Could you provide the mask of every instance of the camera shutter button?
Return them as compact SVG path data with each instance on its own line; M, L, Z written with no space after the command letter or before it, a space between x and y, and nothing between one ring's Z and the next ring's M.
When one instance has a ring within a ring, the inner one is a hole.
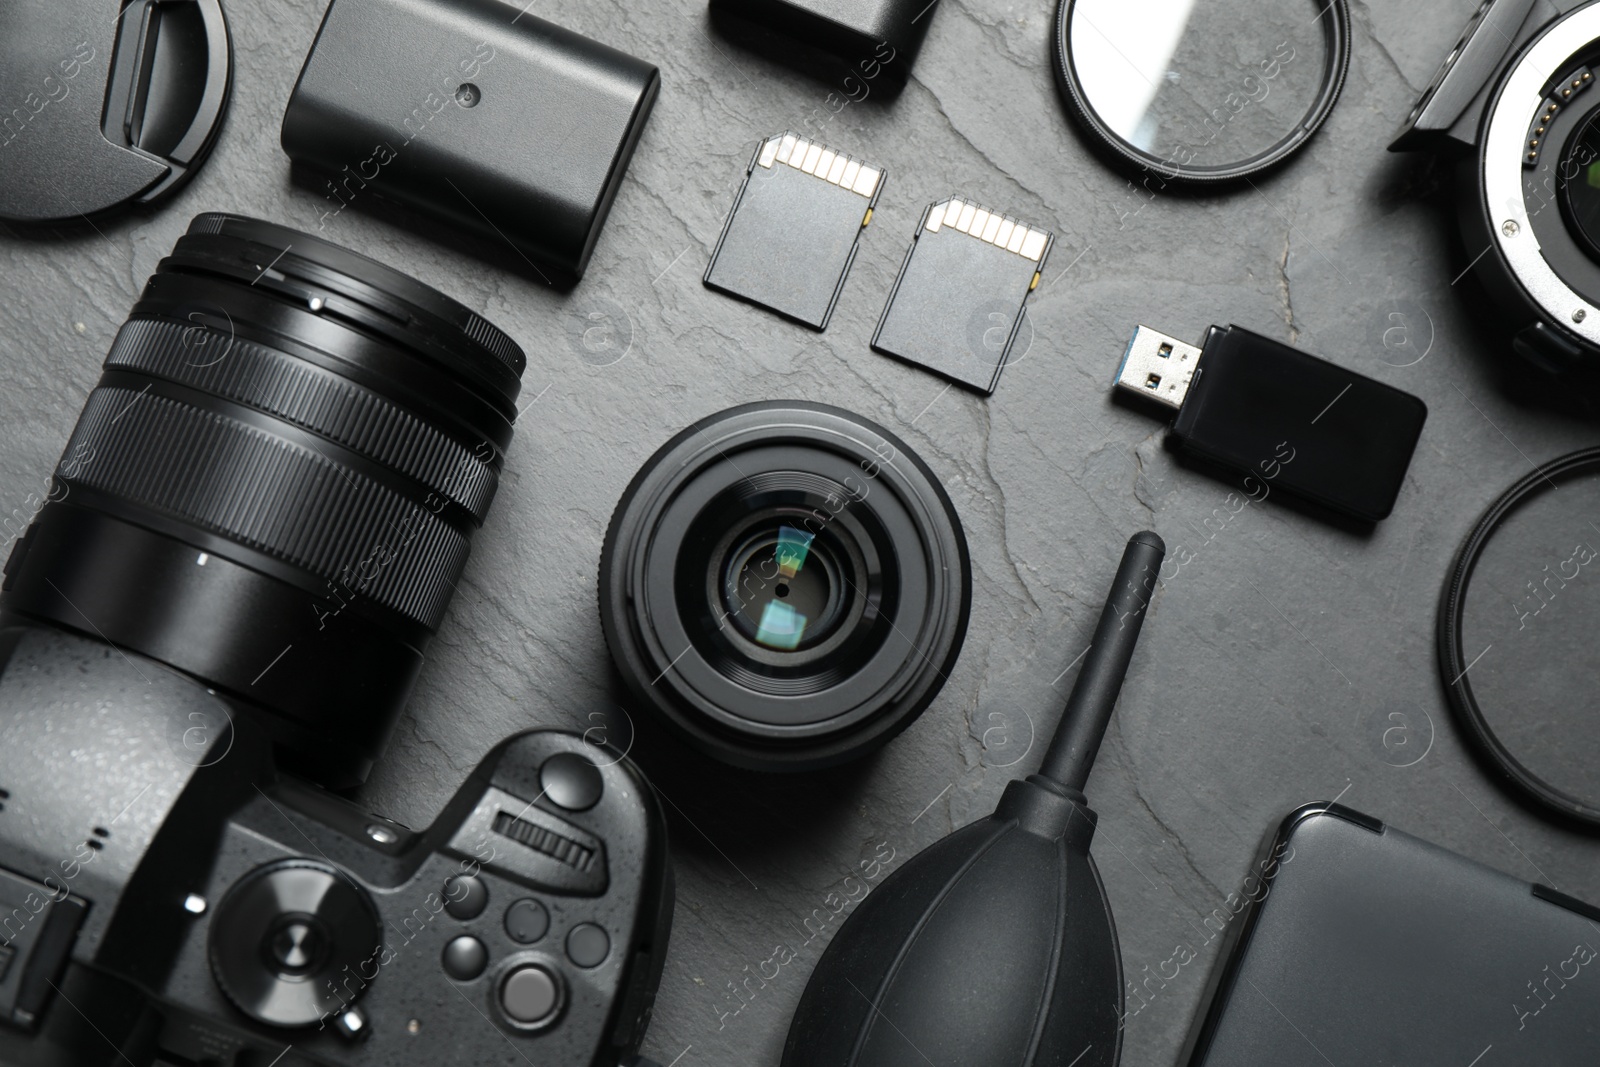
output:
M566 752L553 755L543 763L540 772L540 784L545 796L559 806L571 811L582 811L592 807L599 801L603 791L603 777L595 764L580 754Z

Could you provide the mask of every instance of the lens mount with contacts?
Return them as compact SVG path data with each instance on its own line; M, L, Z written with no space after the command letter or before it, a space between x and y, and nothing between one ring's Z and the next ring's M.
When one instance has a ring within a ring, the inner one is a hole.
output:
M602 620L610 649L631 691L687 742L720 760L759 770L804 770L840 763L872 751L910 724L938 693L954 663L965 632L970 603L970 569L964 536L950 500L926 466L886 429L837 408L790 401L746 405L704 419L665 444L637 475L616 510L603 549L600 578Z
M1600 360L1600 88L1600 4L1557 4L1558 16L1549 19L1549 6L1509 0L1491 0L1480 8L1391 146L1391 150L1430 150L1455 160L1464 246L1473 270L1509 321L1518 353L1545 371L1558 374Z

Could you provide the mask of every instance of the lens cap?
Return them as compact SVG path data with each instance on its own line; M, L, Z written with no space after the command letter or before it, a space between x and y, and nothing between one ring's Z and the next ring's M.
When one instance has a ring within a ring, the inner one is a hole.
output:
M1307 142L1330 113L1343 86L1350 55L1350 13L1345 0L1059 0L1053 52L1058 82L1076 120L1119 162L1181 183L1206 184L1240 180L1278 165Z
M231 86L231 46L220 0L131 0L118 6L87 0L9 0L0 6L0 97L8 110L0 118L0 218L25 223L70 220L130 203L151 203L172 194L208 156L224 115Z
M1527 799L1566 818L1600 828L1600 725L1594 685L1598 656L1594 639L1600 620L1600 447L1562 457L1529 474L1500 497L1481 519L1462 546L1445 590L1438 629L1440 667L1451 705L1478 754Z

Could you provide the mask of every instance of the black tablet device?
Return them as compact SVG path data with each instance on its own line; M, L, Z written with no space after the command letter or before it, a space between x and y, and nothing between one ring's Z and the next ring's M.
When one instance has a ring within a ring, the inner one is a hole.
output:
M1392 1064L1479 1067L1538 1064L1542 1067L1590 1067L1600 1060L1600 910L1544 886L1527 883L1395 830L1368 816L1337 805L1314 805L1288 815L1268 847L1277 864L1235 928L1232 944L1218 967L1181 1062L1193 1067L1315 1067Z

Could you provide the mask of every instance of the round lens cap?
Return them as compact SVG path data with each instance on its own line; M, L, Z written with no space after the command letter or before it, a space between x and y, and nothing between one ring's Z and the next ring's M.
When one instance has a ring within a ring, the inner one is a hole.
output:
M1058 83L1077 122L1119 162L1176 182L1202 185L1241 180L1278 165L1307 142L1330 113L1344 84L1350 56L1351 28L1348 0L1103 0L1059 0L1053 46Z
M231 88L232 56L227 26L219 0L134 0L117 9L95 0L12 0L0 5L0 95L10 108L0 129L0 219L26 223L72 220L131 203L150 203L173 193L208 156L225 112Z
M1594 714L1594 679L1599 659L1593 637L1600 620L1600 447L1567 455L1533 471L1501 496L1481 518L1459 551L1443 597L1438 633L1440 670L1452 708L1477 753L1524 797L1568 819L1600 828L1600 717Z

